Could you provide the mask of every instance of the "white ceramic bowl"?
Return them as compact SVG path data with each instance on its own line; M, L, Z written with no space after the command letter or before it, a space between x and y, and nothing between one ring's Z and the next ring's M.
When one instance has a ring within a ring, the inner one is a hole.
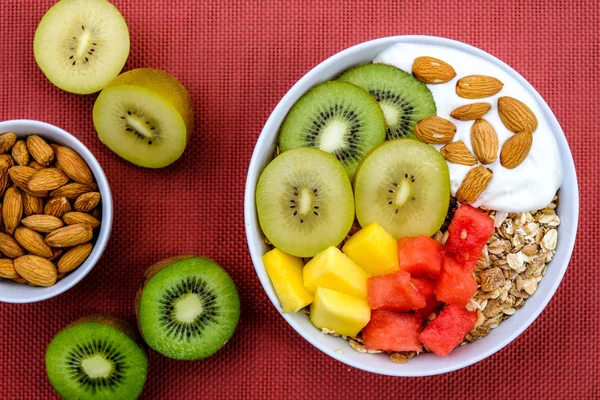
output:
M45 300L61 294L74 286L84 278L98 262L104 251L108 242L112 226L113 214L113 208L112 197L108 181L100 165L89 149L85 146L75 137L66 131L48 123L30 120L15 120L11 121L0 122L0 133L13 132L19 137L24 137L32 134L36 134L49 141L67 146L74 150L83 158L90 168L98 186L98 190L101 194L102 217L100 230L92 252L84 263L64 278L51 287L34 287L16 283L3 279L0 283L0 301L11 303L30 303Z
M519 74L500 60L481 50L463 43L443 38L424 36L398 36L379 39L363 43L345 50L327 59L311 70L292 87L275 108L265 125L255 147L249 168L245 194L245 220L248 245L256 272L268 296L277 309L281 311L278 299L264 267L262 256L267 250L258 221L255 206L255 192L257 181L264 167L271 161L278 137L278 129L293 104L310 88L319 83L333 78L353 66L371 62L378 53L389 46L397 43L430 44L450 47L482 58L496 65L520 82L539 104L558 144L563 170L564 181L560 190L560 205L558 212L562 222L559 228L559 239L556 254L538 288L536 294L526 301L524 306L487 336L471 344L457 348L446 359L432 354L421 355L404 364L394 364L385 354L364 354L353 351L344 340L323 334L312 325L304 313L282 314L283 318L305 339L321 351L341 362L360 369L380 374L395 376L424 376L440 374L466 367L495 353L507 345L523 332L540 314L554 294L568 266L575 240L578 220L579 204L577 179L573 159L564 134L551 110L534 88Z

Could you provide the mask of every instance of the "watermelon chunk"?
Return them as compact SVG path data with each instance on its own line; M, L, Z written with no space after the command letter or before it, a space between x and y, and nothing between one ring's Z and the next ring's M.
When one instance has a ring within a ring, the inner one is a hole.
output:
M423 278L411 278L411 282L419 291L425 298L426 304L424 308L419 309L415 311L415 315L419 321L423 321L427 319L431 313L437 310L441 304L438 300L434 292L434 284L430 280Z
M464 338L473 328L477 320L477 313L473 311L469 311L463 307L455 305L449 305L427 326L419 336L419 340L438 356L445 357L456 347L461 343Z
M468 205L461 205L457 210L449 226L448 230L449 236L444 248L446 253L455 258L458 263L472 270L475 266L478 259L485 245L494 232L494 222L492 218L480 210Z
M418 237L407 237L401 238L398 242L398 256L401 270L408 272L413 276L424 277L430 277L434 278L438 276L441 271L443 256L443 246L435 240L426 236L420 236Z
M372 312L370 321L362 331L363 342L366 348L370 350L397 351L415 351L420 352L423 348L418 338L421 330L421 324L414 315L407 313L402 314L381 310L377 310Z
M367 300L372 310L381 309L389 311L401 312L405 312L422 308L426 306L426 299L410 281L410 274L404 271L399 271L395 273L377 276L369 278L367 282L368 290Z
M477 290L478 285L470 269L466 269L451 257L446 256L444 259L443 269L441 274L437 281L434 291L438 300L450 304L460 305L464 307L470 300Z

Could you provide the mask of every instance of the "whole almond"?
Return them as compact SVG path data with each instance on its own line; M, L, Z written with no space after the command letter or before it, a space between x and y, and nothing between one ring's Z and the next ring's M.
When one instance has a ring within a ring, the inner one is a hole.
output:
M29 193L34 196L39 197L48 197L48 191L34 191L30 190L28 185L29 181L37 172L34 168L28 167L19 166L15 166L9 169L9 174L12 181L21 189Z
M32 215L22 219L21 223L26 227L35 231L43 233L48 233L53 231L63 226L63 221L55 216L49 215L39 214L41 215Z
M16 142L17 140L17 135L14 133L5 133L0 135L0 154L6 153L9 152Z
M471 143L475 155L482 164L490 164L497 160L498 154L498 138L494 129L490 123L483 119L477 119L473 125L471 131Z
M503 88L503 83L497 79L489 76L479 75L471 75L459 79L456 86L456 92L458 96L470 99L477 99L492 96L498 93Z
M498 98L498 109L499 115L506 128L515 133L524 132L534 133L538 126L538 122L536 117L529 107L522 102L512 97L505 96Z
M34 160L35 161L31 161L27 166L36 170L40 170L44 168L43 166L42 166Z
M54 159L55 156L52 148L44 139L37 135L31 135L27 137L27 146L30 153L36 162L45 167L49 166Z
M18 140L15 144L12 149L12 156L14 160L18 165L23 166L27 166L30 161L30 156L25 140Z
M56 268L52 262L44 258L33 255L25 255L14 260L14 265L16 272L29 283L38 286L48 287L54 285L57 279L57 272Z
M3 196L6 190L10 185L11 181L9 175L8 170L1 170L0 168L0 197Z
M13 260L7 259L0 259L0 278L13 279L15 279L20 277L19 275L14 268L14 265Z
M25 215L29 216L39 214L43 214L44 210L44 202L42 198L34 196L26 192L22 193L23 197L23 208Z
M16 258L21 256L25 254L25 252L23 249L13 237L9 235L4 233L0 233L0 250L6 257L11 258Z
M65 197L70 200L74 200L83 194L93 191L97 191L97 185L93 184L69 183L51 192L50 195L52 197Z
M88 213L92 211L99 203L101 199L101 194L98 192L90 192L82 195L78 197L74 203L74 208L76 211Z
M58 273L63 274L71 271L75 269L81 265L88 257L93 249L93 245L90 243L86 243L73 248L66 252L59 260L57 264Z
M44 238L37 232L33 231L33 230L23 226L19 226L15 231L14 236L17 241L23 248L27 250L31 253L42 257L49 258L53 255L52 251L50 247L44 243Z
M449 143L453 139L456 132L456 126L450 121L438 116L431 116L423 119L416 123L414 130L415 134L419 140L429 144L442 144Z
M520 165L527 157L532 146L533 136L531 132L522 132L514 135L505 142L502 148L500 156L500 161L502 166L508 169L513 169Z
M70 203L66 197L58 197L49 199L44 208L44 214L53 216L58 218L62 218L66 213L72 210Z
M100 221L92 216L86 213L80 212L68 212L63 217L64 222L68 225L83 224L88 224L94 229L100 226Z
M474 120L482 118L491 108L491 104L484 102L475 102L477 103L467 104L457 108L450 113L451 117L463 121Z
M463 181L456 194L456 197L459 202L463 204L470 204L476 201L486 189L492 178L493 174L491 170L483 166L480 165L473 168L468 172Z
M21 193L18 188L12 187L8 188L4 196L4 201L2 209L3 219L6 231L12 235L20 223L23 212L23 202Z
M32 176L28 182L28 189L34 192L47 191L55 190L69 182L69 178L64 172L57 168L48 168L38 171Z
M66 247L71 247L88 242L92 239L93 231L90 225L81 223L81 224L72 225L60 228L48 234L45 240L46 244L52 247L57 247L61 248Z
M80 183L89 184L93 183L93 176L91 171L86 163L81 156L71 149L60 145L56 150L57 163L57 167L63 171L69 177L75 181Z
M14 166L14 162L13 157L7 154L3 154L1 155L0 156L0 171L7 171Z
M427 84L438 84L445 83L453 79L456 75L455 70L447 63L439 59L427 56L418 57L413 61L412 71L413 75L420 81Z
M441 155L448 161L455 164L470 166L476 165L478 162L477 160L462 141L457 141L448 144L443 147L440 151Z

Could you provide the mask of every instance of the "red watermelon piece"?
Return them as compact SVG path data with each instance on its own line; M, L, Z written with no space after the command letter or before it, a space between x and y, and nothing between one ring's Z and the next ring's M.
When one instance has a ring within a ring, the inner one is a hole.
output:
M494 232L494 222L492 218L480 210L468 205L461 205L457 210L448 228L449 237L444 247L445 253L455 258L458 263L466 267L473 269L485 245Z
M461 343L464 338L473 328L477 320L477 313L468 310L463 307L455 305L449 305L432 321L428 325L419 336L419 340L432 351L439 356L445 357L456 347Z
M404 271L399 271L395 273L377 276L369 278L367 282L368 287L367 294L368 292L367 300L371 308L375 310L379 309L398 312L405 312L418 309L425 307L426 303L425 297L419 291L410 281L410 274Z
M400 269L410 273L411 276L426 277L437 277L441 271L443 256L443 246L435 240L426 236L420 236L418 237L407 237L401 238L398 242L398 252Z
M427 319L432 312L436 311L441 304L438 300L434 292L434 284L430 280L423 278L411 278L411 283L418 289L421 294L425 297L426 303L425 307L415 311L415 315L419 321L423 321Z
M443 269L441 274L434 289L435 294L438 300L450 304L460 305L464 307L470 300L477 290L478 285L470 269L466 269L453 258L446 256L444 259Z
M362 331L362 336L365 347L370 350L397 351L422 351L421 343L418 338L421 330L421 324L413 314L405 313L401 314L383 310L376 310L371 313L371 318L368 324Z

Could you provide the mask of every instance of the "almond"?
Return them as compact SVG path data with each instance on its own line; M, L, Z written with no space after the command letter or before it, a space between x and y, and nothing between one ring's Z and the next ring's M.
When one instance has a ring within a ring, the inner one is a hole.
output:
M9 175L8 170L0 170L0 197L3 196L6 190L10 185L11 180L10 179Z
M44 139L37 135L32 135L27 137L27 146L31 155L37 163L45 167L49 166L54 159L55 156L52 148Z
M72 225L60 228L48 234L45 240L46 244L52 247L71 247L88 242L92 239L93 233L92 229L90 225L81 223L81 224Z
M27 166L30 161L30 156L25 140L18 140L15 144L12 149L12 157L17 164L21 166Z
M26 227L35 231L43 233L48 233L53 231L63 226L64 225L62 220L54 216L50 215L42 215L33 215L22 219L21 223Z
M99 220L101 220L101 212L99 208L96 208L90 212L90 216L91 215L95 218Z
M471 143L475 155L482 164L490 164L497 160L498 154L498 137L493 127L485 119L477 119L471 129Z
M81 156L71 149L60 145L56 150L57 163L57 167L63 171L69 177L75 181L80 183L89 184L93 183L94 179L91 171L86 163Z
M0 154L3 154L9 152L16 142L17 140L17 135L14 133L5 133L0 135Z
M4 201L2 209L3 219L6 231L12 235L20 223L23 211L23 202L21 193L18 188L12 187L6 190L4 197Z
M457 95L464 98L475 99L492 96L498 93L503 88L503 83L497 79L489 76L479 75L471 75L462 78L457 82L456 89Z
M98 192L90 192L82 195L78 197L74 203L74 208L76 211L88 213L92 211L99 203L101 199L101 194Z
M23 208L25 215L29 216L39 214L43 214L44 210L44 203L42 198L34 196L28 193L22 193L23 197Z
M463 204L470 204L477 200L487 187L492 179L493 174L491 170L483 166L479 165L471 169L466 175L456 194L456 197L459 202Z
M97 191L97 185L93 184L69 183L51 192L50 195L52 197L65 197L70 200L74 200L83 194L93 191Z
M14 266L17 273L29 283L38 286L42 286L46 287L54 285L57 279L57 270L52 262L44 258L33 255L25 255L14 260Z
M69 182L69 177L65 175L65 173L59 169L55 168L48 168L41 170L37 171L30 179L28 183L28 189L34 192L47 191L55 190Z
M25 252L15 239L11 236L4 233L0 233L0 250L6 257L11 258L16 258L21 256L25 254Z
M528 132L522 132L516 134L508 139L503 145L500 156L500 161L502 166L508 169L513 169L520 165L527 157L532 146L533 138L532 133Z
M36 170L40 170L44 168L44 167L40 165L40 164L35 161L31 161L27 166Z
M458 120L464 121L480 119L482 117L491 109L491 104L484 102L478 102L476 103L468 104L457 108L451 112L450 116Z
M515 133L524 132L528 132L532 133L538 128L538 122L536 117L529 107L522 102L512 97L505 96L498 98L498 112L501 119L505 126L511 131Z
M71 211L71 205L66 197L58 197L54 198L51 198L46 204L44 208L44 214L53 216L58 218L62 218L66 213Z
M427 56L417 57L414 61L412 68L413 75L420 81L427 84L438 84L445 83L453 79L456 75L455 70L447 63L439 59Z
M478 161L468 149L463 141L458 141L447 144L440 151L441 155L448 161L455 164L470 166L476 165Z
M92 216L88 214L81 212L70 212L63 215L63 219L66 224L69 225L81 224L81 223L90 225L94 229L100 226L100 221Z
M33 191L29 189L28 185L29 181L37 172L34 168L19 166L15 166L9 169L9 174L12 181L21 189L34 196L39 197L44 197L48 196L48 191Z
M449 143L453 139L456 132L456 126L450 121L437 116L430 116L421 120L415 125L414 130L415 134L419 140L429 144L444 144Z
M26 227L20 226L15 230L14 236L17 241L23 248L27 250L31 253L42 257L49 258L53 255L51 248L44 243L44 238L38 233Z
M78 246L71 249L62 256L59 260L57 264L58 269L58 273L63 274L71 271L75 269L81 265L89 256L93 249L93 245L91 243L87 243Z
M0 278L13 279L20 278L19 274L18 274L14 268L14 265L13 260L7 259L0 259Z
M12 157L10 155L6 154L2 154L1 156L0 154L0 171L7 171L14 166L14 161Z

